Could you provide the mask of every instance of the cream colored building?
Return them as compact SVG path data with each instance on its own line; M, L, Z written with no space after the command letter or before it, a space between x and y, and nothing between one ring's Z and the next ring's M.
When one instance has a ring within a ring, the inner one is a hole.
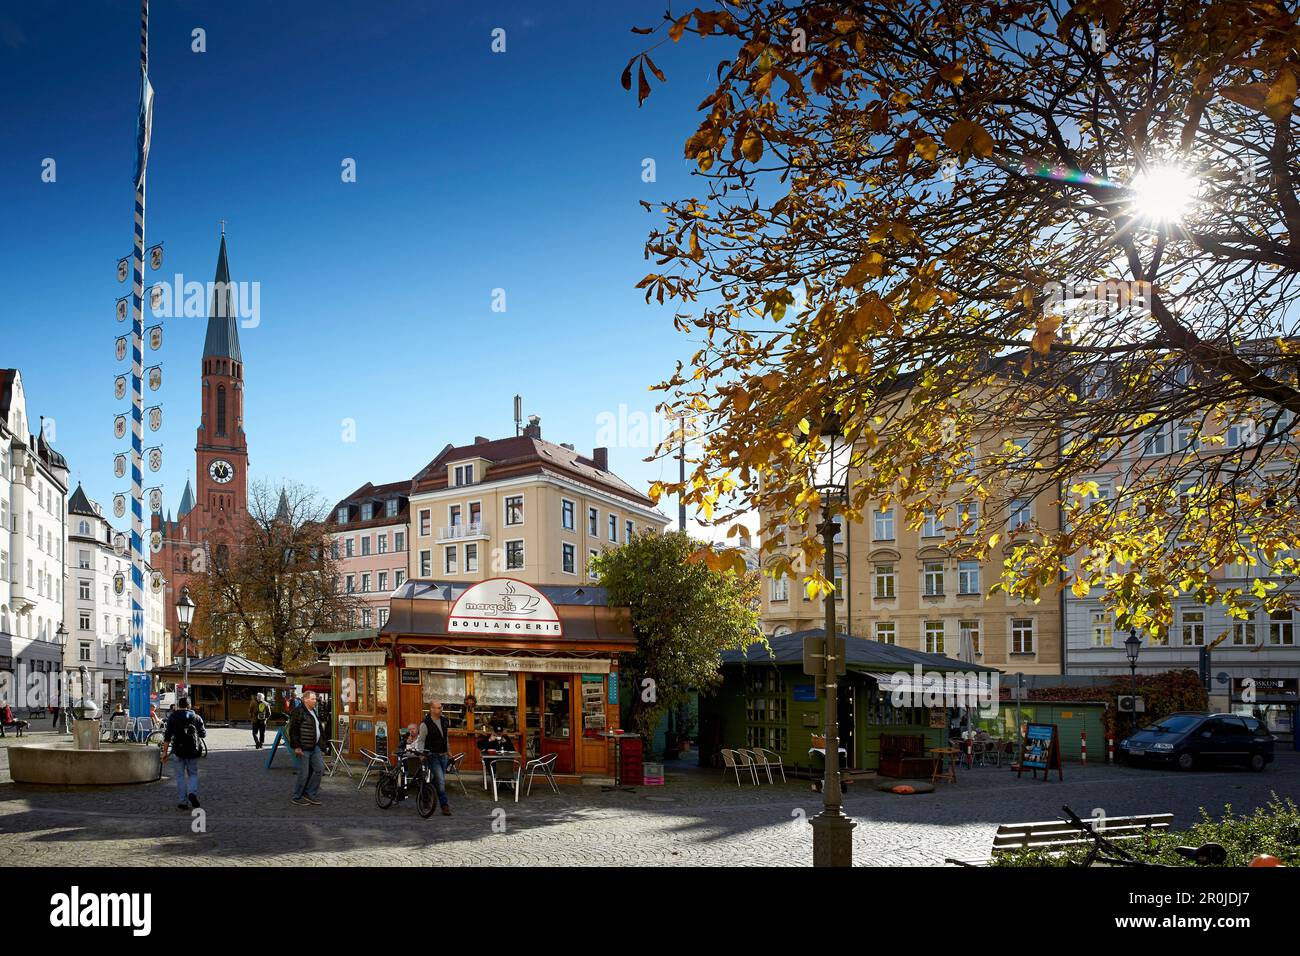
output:
M607 448L596 448L588 458L569 446L542 440L540 421L534 416L518 436L495 440L479 437L469 446L448 446L413 479L409 499L410 578L455 582L508 576L534 584L558 585L591 583L589 560L603 549L628 542L634 534L662 530L669 522L648 497L609 471Z
M927 513L919 527L911 527L901 505L874 503L835 537L837 627L855 635L926 652L957 657L963 635L968 636L976 652L975 661L1009 673L1054 674L1062 673L1062 597L1046 587L1038 604L990 592L1015 544L1022 541L1032 523L1046 532L1059 528L1060 514L1053 488L1020 499L1012 489L981 503L960 496L966 485L954 485L958 493L940 509ZM807 599L801 568L794 577L764 579L761 622L770 637L825 625L823 598ZM1007 441L1021 447L1054 446L1055 435L1046 431L1031 437L985 427L973 449L976 462L988 462L989 456L1006 453ZM996 532L1001 539L984 561L967 559L945 547L961 529L987 539ZM789 532L784 538L789 544L805 535ZM765 567L777 560L773 553L765 551ZM1007 475L1008 489L1014 485L1014 477Z

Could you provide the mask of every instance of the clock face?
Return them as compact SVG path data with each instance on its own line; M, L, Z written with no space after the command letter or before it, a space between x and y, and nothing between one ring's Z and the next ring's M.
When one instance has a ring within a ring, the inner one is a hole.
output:
M217 459L211 462L209 469L209 473L213 480L220 484L224 484L229 482L235 477L235 471L233 466L228 462L222 459Z

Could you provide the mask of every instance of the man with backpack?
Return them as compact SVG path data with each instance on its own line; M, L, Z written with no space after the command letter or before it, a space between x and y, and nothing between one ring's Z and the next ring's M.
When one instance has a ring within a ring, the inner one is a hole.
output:
M319 790L324 773L323 751L327 743L327 734L316 710L317 698L314 691L308 690L303 694L301 705L292 710L288 724L288 743L298 758L298 771L291 803L300 806L320 806L315 797Z
M198 787L198 759L201 753L200 740L206 737L206 730L202 718L189 707L189 699L181 696L177 703L177 709L170 714L165 726L160 759L166 762L170 750L176 759L176 774L178 798L177 809L199 808Z
M250 718L252 725L252 733L256 750L263 748L266 729L270 714L270 705L266 703L265 694L258 692L250 705Z

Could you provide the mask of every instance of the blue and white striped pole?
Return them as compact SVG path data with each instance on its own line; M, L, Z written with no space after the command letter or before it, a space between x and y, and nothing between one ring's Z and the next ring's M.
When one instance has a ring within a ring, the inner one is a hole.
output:
M152 91L148 76L148 0L142 0L142 12L140 42L141 92L137 150L136 183L134 218L134 247L132 257L132 323L131 346L132 363L131 466L131 642L133 651L129 681L129 712L132 717L148 717L150 713L150 677L142 664L145 656L143 520L143 281L145 242L145 189L147 158L151 131Z

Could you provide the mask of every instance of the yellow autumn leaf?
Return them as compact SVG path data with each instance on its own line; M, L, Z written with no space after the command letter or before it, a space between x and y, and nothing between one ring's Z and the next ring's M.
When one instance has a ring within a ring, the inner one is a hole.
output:
M1031 343L1032 349L1040 354L1047 354L1050 350L1052 344L1056 337L1056 333L1061 324L1061 317L1048 315L1041 317Z
M763 152L763 143L760 134L755 129L749 129L743 138L741 146L741 151L747 161L755 164L761 159Z

